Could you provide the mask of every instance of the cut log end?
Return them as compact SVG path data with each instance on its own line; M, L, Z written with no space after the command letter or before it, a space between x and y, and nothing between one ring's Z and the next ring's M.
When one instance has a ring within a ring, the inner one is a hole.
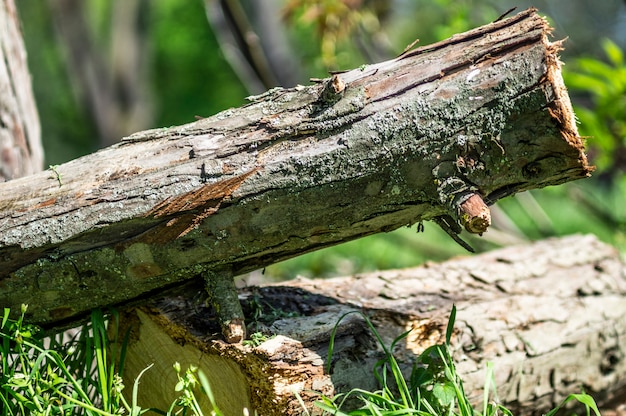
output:
M563 48L564 40L552 42L548 40L551 30L547 22L545 27L543 41L546 46L546 80L552 88L551 93L555 95L548 109L551 116L559 126L562 137L567 143L579 151L580 156L579 161L582 168L582 177L588 177L595 170L595 166L589 165L584 149L584 139L579 135L575 118L575 114L562 75L561 69L562 63L559 58L559 53Z

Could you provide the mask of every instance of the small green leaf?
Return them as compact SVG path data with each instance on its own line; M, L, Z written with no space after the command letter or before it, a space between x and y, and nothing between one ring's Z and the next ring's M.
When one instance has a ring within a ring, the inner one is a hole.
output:
M600 416L600 412L594 399L590 396L586 394L572 394L571 396L576 400L583 404L594 411L594 413L598 416Z
M609 39L604 39L602 43L603 48L607 56L611 62L616 66L621 66L624 62L623 52L618 45Z
M433 388L433 394L437 399L441 405L447 407L451 405L454 401L456 397L456 392L454 386L450 383L442 383L440 384L436 384Z
M0 328L4 328L5 325L9 317L10 309L10 308L5 307L4 310L4 314L2 320L2 324L1 322Z
M572 400L576 400L587 407L587 409L593 410L596 416L601 416L601 415L593 398L589 395L582 393L584 394L571 394L565 399L558 406L547 413L546 416L553 416L567 403ZM589 412L586 413L589 414Z
M182 380L179 380L175 387L175 391L178 392L182 391L185 387L185 381L181 379Z

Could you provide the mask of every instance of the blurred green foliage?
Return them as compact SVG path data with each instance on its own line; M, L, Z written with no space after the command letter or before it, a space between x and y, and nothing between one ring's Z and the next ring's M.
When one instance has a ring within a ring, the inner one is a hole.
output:
M207 22L204 6L201 1L182 2L175 0L161 0L151 3L150 13L145 18L150 31L151 65L151 94L156 112L155 125L151 127L176 125L194 121L196 116L208 116L230 107L236 107L244 104L247 93L224 58L217 42ZM65 51L56 35L49 7L43 2L25 2L17 1L18 5L33 83L33 87L42 125L42 137L46 159L45 165L62 163L97 150L98 142L97 134L78 92L65 67ZM91 0L85 2L88 21L96 44L107 49L111 28L116 27L110 24L110 10L112 2L108 0Z
M575 59L564 71L564 78L574 101L575 112L579 120L579 133L587 139L587 147L590 160L597 166L597 171L592 180L586 182L572 197L573 202L589 214L589 222L594 225L594 232L602 238L618 246L622 251L626 250L626 178L624 174L626 170L626 61L624 51L615 43L609 39L603 39L598 46L605 54L604 60L585 56Z
M290 30L289 34L297 45L297 49L309 70L308 77L326 77L329 70L352 69L364 63L371 63L375 60L388 59L401 53L405 47L416 41L416 45L427 45L494 20L498 17L498 8L489 2L473 0L456 0L451 8L451 0L415 0L394 2L386 0L285 0L283 11L284 19Z
M576 106L576 113L580 123L580 134L589 137L588 150L596 165L603 179L610 182L622 180L621 175L626 169L626 64L624 53L615 43L608 39L604 39L601 43L602 50L606 53L607 63L598 59L587 57L578 58L573 62L571 70L566 70L564 76L566 83L571 90L585 94L582 98L590 99L590 106Z
M285 20L293 23L296 34L300 31L307 35L308 40L317 39L319 47L319 58L326 69L337 69L339 62L353 62L355 58L349 47L352 34L359 29L363 29L368 33L380 32L380 22L378 16L385 10L374 10L377 5L385 7L389 2L366 2L365 7L354 8L349 2L331 0L289 0L285 5L283 11ZM301 38L301 42L305 39Z
M386 234L378 234L362 238L333 247L320 250L279 263L267 267L265 272L266 278L273 280L285 280L296 276L313 277L326 277L378 270L409 267L429 261L441 261L457 255L465 255L467 251L452 241L449 236L433 223L426 223L424 233L417 233L415 227L405 227Z
M48 8L44 2L21 2L16 2L19 9L33 85L34 92L42 128L42 139L46 161L44 166L59 164L96 150L97 139L94 127L89 122L83 107L77 101L75 91L64 67L64 50L56 40L54 29Z
M167 126L193 122L195 115L207 117L227 108L244 105L247 93L223 57L218 44L208 24L203 4L199 1L160 0L154 4L150 23L153 31L153 47L155 51L152 85L158 105L157 126Z

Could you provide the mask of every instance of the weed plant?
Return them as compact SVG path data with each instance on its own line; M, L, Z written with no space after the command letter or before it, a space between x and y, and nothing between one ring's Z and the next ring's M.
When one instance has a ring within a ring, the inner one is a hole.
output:
M448 323L444 343L429 347L416 359L410 377L405 378L392 352L397 344L407 336L410 331L403 333L392 342L388 348L367 316L362 315L383 351L384 357L374 366L374 375L382 388L378 391L372 392L356 389L332 398L322 396L316 405L327 414L342 416L386 416L407 415L430 416L494 416L498 415L511 416L513 412L490 398L496 397L495 381L492 364L488 363L482 408L478 409L473 408L464 390L462 381L457 371L452 357L451 340L457 309L453 307ZM553 416L568 402L576 400L584 405L588 416L593 412L597 416L601 416L593 397L586 394L571 394L558 406L545 415ZM361 408L343 411L349 398L358 398L362 403ZM334 340L338 322L333 331L329 348L329 366L334 346ZM339 321L349 314L358 312L351 312L342 316Z

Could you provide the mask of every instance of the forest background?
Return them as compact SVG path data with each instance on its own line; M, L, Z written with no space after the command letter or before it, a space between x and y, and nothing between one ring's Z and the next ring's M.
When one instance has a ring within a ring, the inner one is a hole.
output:
M227 1L207 0L54 0L38 2L19 0L18 5L40 119L47 166L59 164L94 151L136 131L187 123L246 103L245 97L276 86L308 85L310 78L325 78L330 70L349 69L392 58L417 39L422 46L492 21L514 6L520 11L533 6L552 23L555 40L567 38L561 56L565 78L580 124L580 133L588 138L589 158L598 169L590 179L546 189L523 193L500 202L492 209L493 225L483 237L466 237L478 251L549 237L577 233L590 233L626 251L626 63L626 0L547 0L525 1L491 0L253 0ZM309 254L267 268L262 279L280 280L302 275L313 277L349 274L362 271L404 267L464 254L464 250L434 225L426 224L424 233L417 234L415 228L377 235ZM242 283L256 283L261 277L261 271L245 277Z

